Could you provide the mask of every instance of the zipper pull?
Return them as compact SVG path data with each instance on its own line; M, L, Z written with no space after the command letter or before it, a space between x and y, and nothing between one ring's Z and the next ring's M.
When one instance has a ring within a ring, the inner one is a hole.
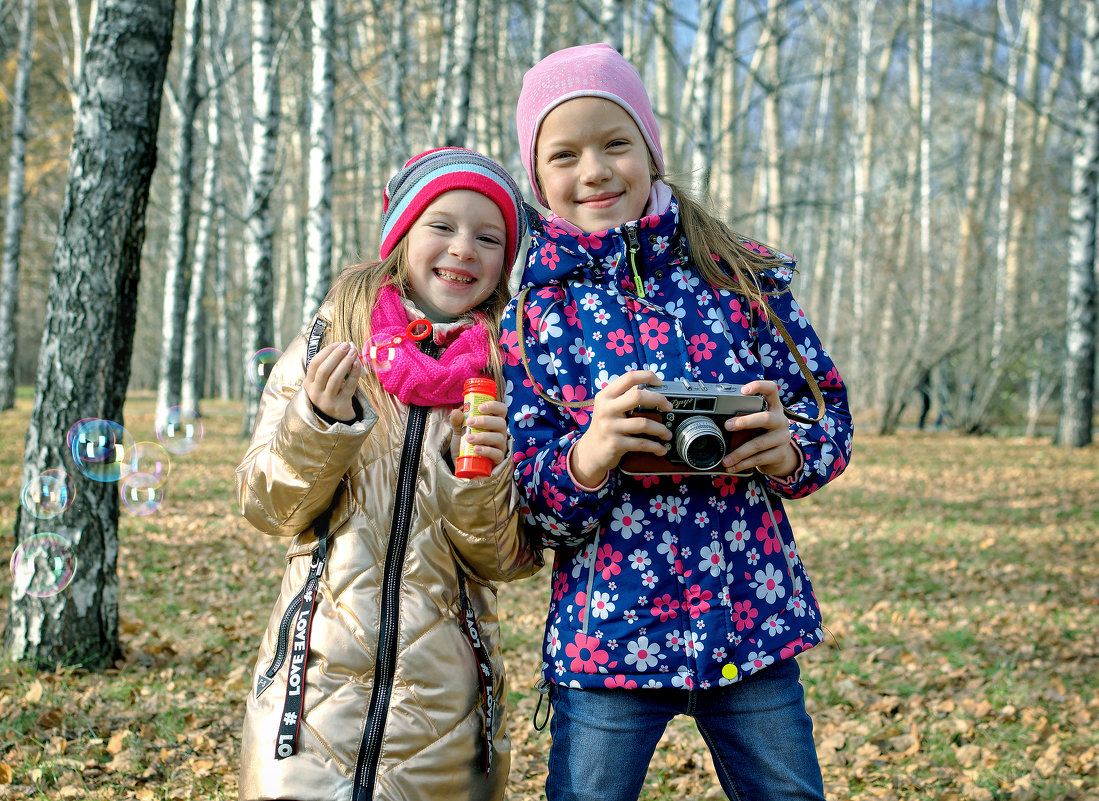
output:
M637 268L637 255L640 251L640 243L636 224L627 224L623 229L626 238L628 249L628 257L637 296L641 298L645 297L644 287Z

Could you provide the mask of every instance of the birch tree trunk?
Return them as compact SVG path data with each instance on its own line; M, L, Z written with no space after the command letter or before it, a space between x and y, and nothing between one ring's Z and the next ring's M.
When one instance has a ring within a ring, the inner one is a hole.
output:
M922 0L920 4L921 58L919 93L920 126L919 131L919 264L921 278L916 339L917 359L927 362L927 349L933 304L933 272L931 242L931 208L932 92L931 79L934 47L933 28L933 0ZM925 363L922 369L926 369L930 366Z
M466 146L469 108L479 9L479 0L457 0L455 14L455 42L452 51L452 64L448 81L449 103L445 144L449 146Z
M149 184L156 160L157 129L174 13L172 0L103 0L89 41L80 86L80 109L74 130L67 189L61 211L38 365L35 399L26 436L22 480L24 484L44 470L65 466L66 432L78 419L97 418L121 422L130 368ZM61 516L44 521L17 510L14 534L17 548L34 546L30 538L47 530L62 538L75 557L77 569L67 590L43 597L28 592L43 566L32 563L32 572L13 580L4 647L9 657L46 666L62 664L109 667L119 655L118 576L118 486L75 476L76 500Z
M1057 438L1060 444L1067 447L1083 447L1091 443L1094 410L1097 325L1096 236L1099 223L1099 8L1096 0L1085 0L1084 5L1085 22L1075 147L1072 167L1071 244L1067 297L1065 355L1062 389L1062 406Z
M760 183L761 206L764 211L764 230L767 241L773 245L781 239L781 208L783 203L780 168L782 145L782 135L780 113L780 98L781 82L779 72L779 48L782 37L782 19L784 4L781 0L769 0L763 38L763 79L765 88L763 102L763 127L761 136L763 148Z
M333 29L335 14L335 0L313 0L312 50L313 58L310 103L309 159L308 166L308 199L309 207L307 224L305 296L303 307L303 323L312 317L323 301L329 287L332 275L332 190L333 168L334 94L335 86L333 48Z
M19 286L19 266L25 210L24 205L29 97L28 86L33 57L36 24L36 3L32 0L23 0L21 10L19 44L14 90L12 95L11 142L8 170L8 190L5 209L2 266L0 270L0 412L14 407L16 377L15 364Z
M202 28L202 0L187 0L185 10L185 26L180 64L180 97L178 127L175 141L169 225L168 265L165 272L156 414L157 426L163 425L169 408L180 404L184 336L187 310L188 272L194 139L195 121L198 99L197 87L199 42Z
M273 345L273 243L274 227L271 203L275 182L275 162L279 122L278 82L275 67L274 0L252 0L251 44L254 109L248 172L248 196L246 206L244 247L246 276L242 374L247 376L247 367L254 353ZM245 406L241 433L246 436L252 432L261 389L244 381Z
M624 47L624 39L625 29L623 11L624 0L601 0L599 10L599 22L602 33L602 40L621 53ZM703 2L712 2L712 0L703 0Z
M698 26L692 51L690 71L691 76L689 96L685 94L681 110L681 118L688 120L688 137L684 149L691 154L689 162L696 191L701 194L708 191L712 175L714 146L712 125L714 100L716 94L714 62L718 44L718 29L720 0L701 0L698 7Z

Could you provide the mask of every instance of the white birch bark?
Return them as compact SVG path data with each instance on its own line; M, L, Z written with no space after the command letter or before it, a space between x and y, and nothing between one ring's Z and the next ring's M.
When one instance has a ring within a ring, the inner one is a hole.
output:
M445 140L447 146L467 146L469 108L479 11L479 0L457 0L455 8L455 30L452 62L448 82L449 104Z
M324 300L332 277L332 207L334 104L335 80L333 50L333 29L335 14L335 0L313 0L312 51L313 58L311 83L308 176L308 203L305 292L303 307L303 323L311 318Z
M603 41L621 53L624 47L625 30L623 10L624 0L600 0L599 11L599 24Z
M274 225L271 204L275 182L275 164L279 123L278 84L275 66L274 0L251 0L251 60L254 109L248 175L248 197L246 202L244 248L246 276L242 374L247 374L247 367L252 355L264 348L273 347L273 245ZM260 389L246 382L243 388L245 399L242 433L251 433L258 406Z
M15 80L11 101L11 147L8 165L8 183L5 207L2 264L0 268L0 412L14 407L16 377L15 366L19 288L19 266L25 217L24 194L26 179L26 159L28 132L29 86L36 30L36 3L32 0L23 0L20 12L20 31Z
M179 116L173 150L174 154L170 200L168 263L165 271L156 413L157 426L164 424L169 408L180 404L183 343L187 309L188 274L187 269L190 252L190 230L194 137L198 96L197 87L199 48L202 26L202 0L187 0L185 8L185 25L180 63L180 91Z
M76 420L95 418L123 422L123 407L130 371L149 185L154 168L163 83L170 49L174 10L172 0L103 0L89 40L79 89L81 96L70 155L67 187L60 214L38 363L35 397L24 445L23 484L44 470L68 466L66 433ZM74 504L60 516L44 521L17 510L14 541L17 549L38 533L51 532L66 540L80 566L65 591L41 598L27 593L34 572L13 579L3 647L8 657L52 668L57 665L109 666L120 656L118 600L118 486L112 483L79 479Z
M1097 324L1096 251L1096 235L1099 224L1099 11L1096 0L1085 0L1083 7L1085 16L1080 83L1072 173L1072 197L1070 209L1071 237L1066 316L1065 357L1062 385L1062 407L1058 425L1058 442L1065 447L1083 447L1093 442L1092 421L1094 413Z
M714 62L717 46L720 0L700 0L698 7L698 25L692 50L690 73L693 77L690 82L690 96L685 96L681 116L688 121L689 136L686 149L690 153L689 162L696 192L704 194L709 188L713 166L713 115L714 97L716 93Z
M931 80L934 49L933 0L922 0L920 5L921 43L921 61L919 95L920 120L919 137L919 262L921 279L916 341L916 354L926 354L930 330L934 291L931 240L932 218L931 200L932 90Z

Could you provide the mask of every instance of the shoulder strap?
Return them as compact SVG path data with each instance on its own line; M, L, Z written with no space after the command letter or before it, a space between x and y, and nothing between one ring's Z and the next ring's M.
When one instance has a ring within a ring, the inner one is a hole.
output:
M324 335L329 324L328 321L318 316L315 320L309 333L307 339L307 344L306 365L310 364L309 363L319 350Z
M809 387L817 406L817 412L815 417L803 416L784 409L787 417L801 423L812 424L818 422L823 418L825 411L823 396L816 379L793 340L783 325L776 316L770 313L769 305L766 320L775 327L797 363Z

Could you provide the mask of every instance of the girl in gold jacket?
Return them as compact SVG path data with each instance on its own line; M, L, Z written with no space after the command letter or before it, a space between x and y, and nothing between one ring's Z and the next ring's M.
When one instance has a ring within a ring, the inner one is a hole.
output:
M256 662L243 730L240 799L361 800L374 799L501 799L510 763L495 582L529 576L541 565L519 526L503 402L486 400L467 422L461 407L465 379L484 374L500 380L499 321L508 299L507 278L523 232L520 191L505 170L487 157L460 148L440 148L414 157L388 182L383 203L381 262L351 267L338 277L315 321L289 346L268 378L252 440L237 473L241 512L263 533L290 538L285 575ZM459 478L454 469L462 437L492 468L484 478Z

